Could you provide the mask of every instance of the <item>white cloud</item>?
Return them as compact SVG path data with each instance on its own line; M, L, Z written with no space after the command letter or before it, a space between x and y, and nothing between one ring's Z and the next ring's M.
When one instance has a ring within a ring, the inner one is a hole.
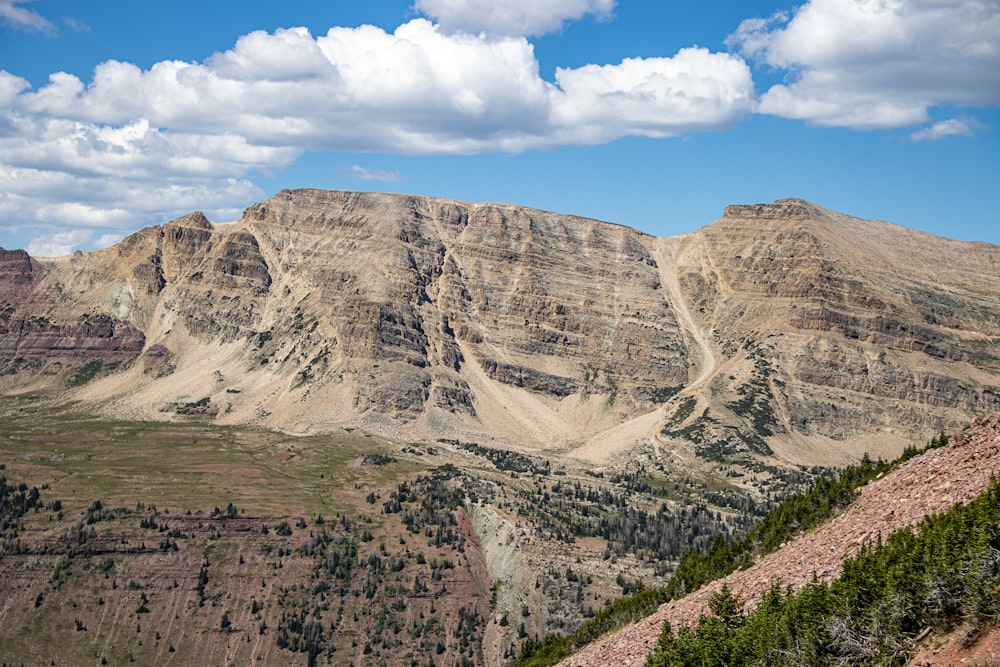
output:
M95 233L118 234L151 224L161 223L188 212L201 209L213 220L233 220L247 204L264 196L263 191L248 180L222 176L179 178L166 171L161 175L135 177L126 172L116 175L75 174L62 171L0 166L0 230L7 233L24 232L28 229L49 235L62 228L89 229ZM85 244L90 237L75 237Z
M392 35L370 25L355 29L335 28L316 40L328 59L334 64L340 80L330 82L333 104L311 118L317 135L314 142L326 148L418 154L524 150L545 143L553 86L540 79L532 45L522 38L493 38L460 34L448 35L426 20L420 19L401 25Z
M701 48L686 48L672 58L627 59L617 65L590 65L576 69L557 69L556 79L563 93L556 97L553 117L560 130L580 143L601 143L631 134L659 138L676 136L695 131L721 129L748 115L754 100L754 88L749 68L740 58L724 54L713 53Z
M424 154L463 154L547 149L561 145L602 143L628 136L665 137L725 128L749 113L755 93L749 69L739 56L685 48L671 58L628 59L618 64L557 70L556 81L542 80L532 44L525 38L446 32L426 19L414 19L390 33L376 27L334 28L316 38L303 28L246 34L230 50L212 55L203 62L162 61L145 70L126 62L108 61L98 65L90 82L59 71L37 90L13 74L0 70L0 217L11 224L86 227L111 233L157 222L197 209L230 219L262 192L248 179L291 164L306 150ZM393 180L401 175L358 167L353 174L359 178ZM568 4L549 3L549 15L572 16ZM585 4L593 12L613 5L605 2Z
M448 34L424 19L414 20L389 33L372 26L334 29L315 39L303 28L243 36L232 50L216 54L200 64L165 60L144 71L129 63L107 61L96 68L92 83L58 72L39 90L26 90L27 82L0 71L0 102L8 103L7 122L18 130L7 147L23 167L61 161L73 171L85 169L104 173L151 168L154 161L167 161L173 172L236 171L241 175L259 167L288 165L304 149L367 151L416 154L445 154L524 150L615 139L628 135L665 136L722 127L743 115L754 92L749 70L740 57L685 48L672 58L629 59L618 64L558 70L555 83L542 80L532 46L525 38Z
M335 78L334 64L329 61L306 28L294 28L270 33L259 31L240 37L234 49L213 55L206 63L206 68L224 80L285 82L303 81L311 79Z
M97 238L93 245L94 245L95 249L101 249L114 245L123 239L124 235L120 233L109 233L107 234L103 234Z
M82 33L90 33L91 29L89 25L82 20L72 17L64 17L63 22L74 31Z
M34 0L0 0L0 23L4 23L18 29L37 30L46 34L54 34L56 30L55 26L41 15L34 11L21 6Z
M535 0L528 2L521 0L415 0L414 8L437 21L448 32L480 33L516 36L540 35L559 30L565 22L577 20L589 14L602 18L608 17L616 4L616 0Z
M365 167L355 164L348 167L344 167L344 171L353 177L361 180L368 181L397 182L402 180L402 175L398 170L388 171Z
M93 233L89 230L72 229L36 236L29 242L27 250L30 255L41 257L60 257L72 253L73 249L88 242Z
M789 72L789 82L773 86L760 97L759 112L809 121L819 125L842 126L860 129L891 128L927 122L929 107L945 104L992 106L1000 104L1000 2L979 0L809 0L790 16L781 12L768 19L747 19L726 42L760 63Z
M973 123L960 119L950 119L937 122L928 127L923 128L911 134L909 138L913 141L938 140L951 136L972 136L974 133Z

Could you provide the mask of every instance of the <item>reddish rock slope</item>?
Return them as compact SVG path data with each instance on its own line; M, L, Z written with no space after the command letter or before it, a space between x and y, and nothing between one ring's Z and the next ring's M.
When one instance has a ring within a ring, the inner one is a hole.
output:
M797 587L810 580L814 573L824 582L836 577L844 560L856 553L862 544L919 522L925 515L939 513L956 504L969 501L986 489L992 476L1000 476L1000 418L999 414L975 421L971 427L955 436L947 447L928 452L907 462L894 471L866 486L851 507L832 521L790 543L787 547L762 559L748 570L734 573L725 579L733 591L752 607L774 580ZM718 580L681 600L664 605L650 617L610 635L560 663L565 667L593 667L611 665L642 667L647 654L655 642L664 620L669 619L672 625L693 624L706 609L709 596L721 587L723 580Z

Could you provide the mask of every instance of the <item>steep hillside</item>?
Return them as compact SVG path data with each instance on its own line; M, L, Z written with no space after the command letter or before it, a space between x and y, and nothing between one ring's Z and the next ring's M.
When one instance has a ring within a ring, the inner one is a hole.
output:
M449 483L476 486L454 467L435 469L430 455L406 455L383 440L357 435L294 437L271 432L187 424L114 422L43 406L30 398L0 402L0 657L4 664L50 665L361 664L397 665L434 655L438 664L483 665L482 639L490 612L490 579L471 524ZM381 501L402 482L414 493L398 499L396 512L380 512Z
M728 206L724 217L686 240L677 262L679 278L697 326L711 332L724 359L709 391L726 397L724 405L712 404L714 416L734 414L755 425L757 433L772 432L768 442L783 455L816 454L806 443L857 438L868 447L871 434L880 433L888 440L938 428L957 428L961 414L986 414L998 408L997 381L1000 370L1000 316L996 286L1000 270L1000 249L994 246L956 242L929 236L886 223L862 220L824 210L801 200L783 200L770 205ZM688 429L699 430L702 424L687 423Z
M727 208L723 218L686 237L656 238L613 224L499 204L472 204L413 196L301 190L283 192L246 210L239 222L217 226L196 213L134 234L112 248L48 261L6 250L0 258L0 358L8 391L54 387L120 418L205 418L221 424L251 424L308 434L350 427L411 439L458 438L567 455L581 466L605 464L626 451L660 465L726 470L744 485L762 490L776 470L796 465L837 465L868 451L893 455L906 445L1000 408L1000 247L935 238L885 223L859 220L797 200Z
M725 584L752 608L775 581L798 588L812 580L829 581L835 577L845 559L895 531L918 524L925 516L942 512L957 504L966 503L987 489L992 479L1000 477L1000 414L990 418L978 420L968 429L956 435L946 447L930 451L906 462L888 474L861 489L860 497L845 511L833 520L791 542L779 551L763 557L753 566L707 585L683 599L665 604L649 618L610 635L560 663L565 666L584 667L615 664L640 667L655 643L664 621L668 619L673 627L696 624L701 614L707 613L709 598ZM989 642L1000 641L1000 635L992 635Z

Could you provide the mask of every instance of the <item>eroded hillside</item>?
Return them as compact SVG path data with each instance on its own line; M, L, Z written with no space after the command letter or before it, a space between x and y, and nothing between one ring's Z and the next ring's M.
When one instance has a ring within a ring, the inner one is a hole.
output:
M196 213L134 234L112 248L49 261L8 250L0 257L1 349L7 389L57 388L117 416L133 418L197 417L224 424L250 424L309 434L351 427L412 439L457 438L569 457L598 466L625 452L656 465L714 470L761 492L779 467L842 464L866 451L887 455L1000 407L1000 249L991 245L953 241L839 214L796 200L727 208L723 218L685 237L655 238L618 225L505 205L465 203L414 196L301 190L283 192L248 209L237 223L217 226Z
M761 510L745 492L710 479L672 478L637 465L597 472L466 441L415 443L381 438L359 431L296 437L263 429L206 425L193 415L187 422L121 421L95 417L36 393L0 399L0 659L8 663L75 664L90 662L195 665L251 661L268 664L483 665L506 665L527 639L572 630L624 592L662 580L680 554L692 546L703 549L715 535L742 531Z

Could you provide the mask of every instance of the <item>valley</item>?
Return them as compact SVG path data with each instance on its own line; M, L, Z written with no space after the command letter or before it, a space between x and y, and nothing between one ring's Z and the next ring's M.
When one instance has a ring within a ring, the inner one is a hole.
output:
M195 419L183 422L125 422L89 415L38 394L4 399L0 428L0 472L9 488L37 498L18 516L5 517L0 573L5 584L0 620L0 656L9 661L77 663L103 659L112 664L202 664L205 657L223 664L245 661L273 664L506 664L525 639L570 630L624 592L661 580L688 545L704 544L716 534L741 530L760 509L748 494L717 479L675 478L637 466L597 471L465 442L406 443L357 432L294 437L256 428L209 426Z

